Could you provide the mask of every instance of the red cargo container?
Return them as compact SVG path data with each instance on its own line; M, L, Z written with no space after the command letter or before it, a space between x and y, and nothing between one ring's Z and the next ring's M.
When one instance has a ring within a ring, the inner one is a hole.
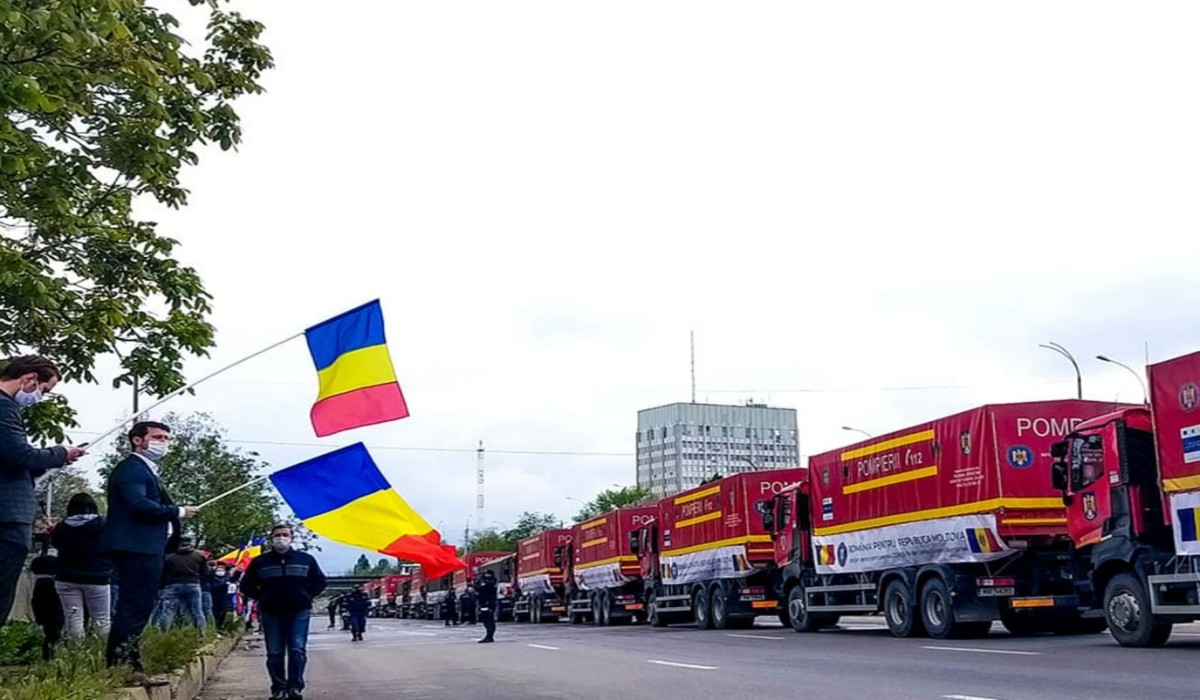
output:
M1077 591L1083 605L1092 615L1104 615L1114 639L1123 646L1142 647L1165 645L1175 624L1200 618L1200 378L1200 352L1149 365L1150 406L1128 407L1086 422L1054 449L1063 460L1055 465L1054 479L1067 506L1068 529L1075 544Z
M504 556L484 564L480 564L476 567L479 574L489 570L496 576L498 601L497 612L497 622L511 621L515 600L515 567L516 553L509 553Z
M506 557L512 556L513 552L478 552L465 555L463 559L467 566L454 572L452 584L457 595L461 595L465 590L468 584L473 582L485 565L495 562Z
M567 588L568 620L574 624L589 618L594 624L603 625L643 618L645 607L642 601L644 590L640 564L634 553L629 535L654 521L657 505L623 507L572 527L572 541L561 547Z
M757 615L777 615L780 607L774 593L776 573L771 539L755 509L759 500L768 499L805 477L803 468L739 473L658 501L656 522L644 530L638 549L647 583L647 604L650 622L658 627L675 621L694 620L699 629L751 626Z
M556 622L566 611L563 596L563 572L561 566L555 564L556 548L570 541L571 529L551 529L522 540L518 543L517 560L517 583L518 594L514 606L513 616L515 621L546 622Z
M813 631L834 624L840 614L884 612L892 635L909 636L926 631L937 639L983 633L998 618L1016 632L1040 628L1077 632L1095 625L1078 620L1077 602L1059 564L1070 555L1061 495L1050 485L1051 445L1091 417L1112 409L1113 403L1069 400L984 406L811 457L807 484L777 498L772 509L776 557L784 571L780 596L789 601L788 621L799 631ZM1039 596L1039 603L1012 607L1013 596Z

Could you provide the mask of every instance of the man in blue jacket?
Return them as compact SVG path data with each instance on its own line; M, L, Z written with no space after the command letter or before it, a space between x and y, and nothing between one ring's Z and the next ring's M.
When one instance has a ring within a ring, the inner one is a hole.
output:
M85 453L83 447L59 446L47 449L35 449L28 442L21 410L37 403L54 388L61 376L57 367L48 359L38 356L26 356L10 359L0 371L0 628L8 620L16 591L17 583L32 541L32 527L37 511L33 480L47 471L75 461Z
M176 506L159 480L157 463L169 451L170 428L160 422L137 422L128 434L132 453L113 468L106 485L107 521L101 540L101 549L113 563L121 587L107 646L107 665L128 664L136 671L142 671L138 650L139 638L153 611L168 546L173 550L181 534L180 519L194 516L198 509L192 506Z
M271 683L272 700L301 700L305 684L306 648L310 621L312 602L326 587L326 578L315 559L310 554L292 549L293 530L288 524L280 524L271 529L270 550L252 560L241 580L240 587L244 595L257 601L267 654L266 664Z

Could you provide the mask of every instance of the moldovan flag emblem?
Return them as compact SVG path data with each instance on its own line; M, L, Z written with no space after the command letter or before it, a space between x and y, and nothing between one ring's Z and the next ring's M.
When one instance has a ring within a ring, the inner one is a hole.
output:
M1179 536L1181 541L1186 542L1193 542L1200 541L1200 508L1179 508L1177 512L1179 523Z
M356 443L271 474L270 480L297 516L312 531L337 542L421 564L427 578L432 581L467 566L457 557L455 546L442 544L441 536L394 490L375 464L362 443Z
M993 553L1002 551L1002 547L989 528L971 528L965 530L970 551L974 553Z
M376 300L305 330L306 340L318 374L319 387L318 396L310 415L316 435L322 437L350 429L405 418L409 412L395 373L386 343L383 317L379 301Z

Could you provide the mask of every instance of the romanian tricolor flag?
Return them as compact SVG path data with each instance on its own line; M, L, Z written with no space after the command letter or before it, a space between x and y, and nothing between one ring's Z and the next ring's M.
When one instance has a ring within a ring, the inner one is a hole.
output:
M832 565L836 564L836 559L835 546L831 544L832 545L817 545L817 556L819 565Z
M989 528L970 528L965 531L971 552L976 553L993 553L1002 551L1002 547Z
M1191 542L1200 541L1200 508L1181 508L1176 510L1179 521L1179 534L1181 542Z
M234 550L215 560L216 562L225 564L233 567L237 569L245 570L253 559L262 553L265 540L262 536L255 538L248 538L241 548Z
M421 564L427 578L434 580L467 566L457 557L455 546L441 544L441 535L399 496L379 470L362 443L356 443L272 474L270 479L297 516L313 532L338 542Z
M318 373L319 393L310 415L317 437L323 437L354 428L405 418L409 413L387 349L382 311L377 299L305 330L307 343Z

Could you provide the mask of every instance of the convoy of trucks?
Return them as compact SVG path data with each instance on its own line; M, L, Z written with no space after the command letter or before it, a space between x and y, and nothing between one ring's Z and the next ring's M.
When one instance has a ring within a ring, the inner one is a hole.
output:
M517 551L468 554L466 569L434 582L419 573L382 578L373 591L380 604L402 617L437 618L447 590L461 591L480 573L490 569L499 580L500 621L617 624L646 621L655 626L692 622L699 630L750 627L757 616L775 616L798 632L814 632L836 625L842 615L881 614L892 636L946 639L986 634L997 620L1013 634L1110 632L1122 646L1147 647L1165 645L1174 624L1200 619L1200 352L1148 366L1150 392L1148 405L1072 400L987 405L812 456L807 467L738 473L650 503L616 509L565 529L552 529L519 541Z

